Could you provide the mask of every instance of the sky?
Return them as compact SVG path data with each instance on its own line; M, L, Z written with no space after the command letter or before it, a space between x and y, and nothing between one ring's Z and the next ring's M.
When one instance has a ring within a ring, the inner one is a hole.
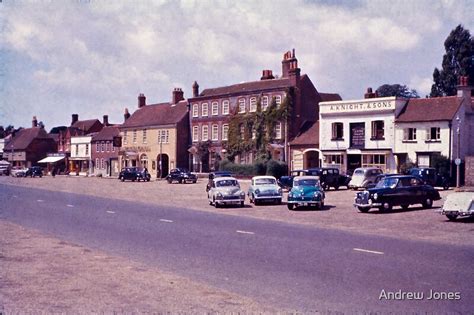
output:
M70 125L72 114L78 114L80 120L108 117L110 123L122 123L125 107L132 113L137 109L137 95L144 92L149 104L170 101L173 88L183 88L185 97L192 97L192 82L198 81L200 90L244 82L259 80L263 69L272 69L274 74L281 75L281 61L285 52L294 48L301 72L308 75L319 92L340 94L344 100L362 99L367 87L376 88L384 84L402 84L417 90L422 98L430 92L433 70L441 67L445 38L460 23L474 35L474 0L399 0L310 1L306 0L240 0L236 1L176 0L135 1L105 0L23 1L0 0L0 126L30 127L33 115L50 130L53 126Z

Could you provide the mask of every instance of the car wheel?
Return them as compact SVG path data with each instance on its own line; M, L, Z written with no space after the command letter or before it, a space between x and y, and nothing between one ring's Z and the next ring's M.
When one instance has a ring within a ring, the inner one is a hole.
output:
M336 189L334 190L338 190L339 189L339 185L337 185L333 187Z
M293 210L294 208L294 204L287 204L287 206L289 210Z
M401 208L404 210L407 210L409 208L409 204L404 204L402 206L401 204Z
M132 182L135 182L136 178L132 178Z
M215 207L215 208L219 208L219 205L216 201L214 197L213 199L213 203Z
M392 204L388 202L384 202L380 208L378 209L382 212L388 212L392 210Z
M260 201L254 198L253 201L253 202L256 206L260 204Z
M457 220L455 219L459 216L456 214L447 214L446 217L451 221Z
M359 205L358 209L360 212L367 213L370 209L371 208L365 207L360 207Z
M150 180L150 178L147 178L147 182L151 181Z
M182 184L183 180L181 179L179 179L179 184Z
M444 185L443 189L445 190L449 190L449 185Z
M124 182L124 177L120 177L119 179L123 182Z
M325 206L324 202L325 201L321 202L320 209L324 209L324 204Z
M241 201L240 206L243 207L244 207L244 201Z
M196 183L198 181L195 180L191 183Z
M431 198L427 198L422 204L424 209L425 208L428 209L432 207L433 203L433 200Z

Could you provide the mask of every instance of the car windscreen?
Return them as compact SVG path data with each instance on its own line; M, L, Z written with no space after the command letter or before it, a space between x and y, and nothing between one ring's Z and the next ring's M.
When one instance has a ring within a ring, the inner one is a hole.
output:
M354 175L360 175L358 176L364 175L364 170L357 169L359 170L355 170L353 174Z
M254 183L256 184L254 185L276 185L276 180L271 178L259 178L261 179L256 179Z
M235 180L221 180L216 182L216 187L223 187L238 186L238 182Z
M398 179L397 178L387 177L384 179L377 183L376 187L379 188L392 188L396 187L397 183L398 183Z
M296 186L319 186L319 180L315 179L300 179L295 181L294 181L293 185Z

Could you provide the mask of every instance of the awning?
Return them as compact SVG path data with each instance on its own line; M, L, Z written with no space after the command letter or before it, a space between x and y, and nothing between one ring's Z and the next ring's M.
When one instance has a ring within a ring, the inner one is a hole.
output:
M51 157L47 157L37 162L40 163L52 163L57 162L65 158L66 157L60 156L53 156Z

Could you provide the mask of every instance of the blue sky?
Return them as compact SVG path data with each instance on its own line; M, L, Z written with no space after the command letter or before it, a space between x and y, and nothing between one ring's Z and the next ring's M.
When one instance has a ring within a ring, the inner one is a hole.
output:
M192 83L196 80L203 89L259 79L263 69L272 69L275 74L281 74L281 62L284 52L295 48L300 67L311 79L319 92L338 93L346 100L362 98L367 87L398 83L417 90L422 97L430 92L433 69L441 66L444 39L460 23L474 35L474 0L416 1L299 1L295 0L257 1L207 1L201 0L163 1L21 1L3 0L0 5L0 125L29 126L34 115L49 128L60 125L69 125L73 112L81 119L101 118L106 113L111 123L122 123L124 108L135 111L138 93L145 93L148 104L170 101L172 88L181 87L188 98L192 94Z

